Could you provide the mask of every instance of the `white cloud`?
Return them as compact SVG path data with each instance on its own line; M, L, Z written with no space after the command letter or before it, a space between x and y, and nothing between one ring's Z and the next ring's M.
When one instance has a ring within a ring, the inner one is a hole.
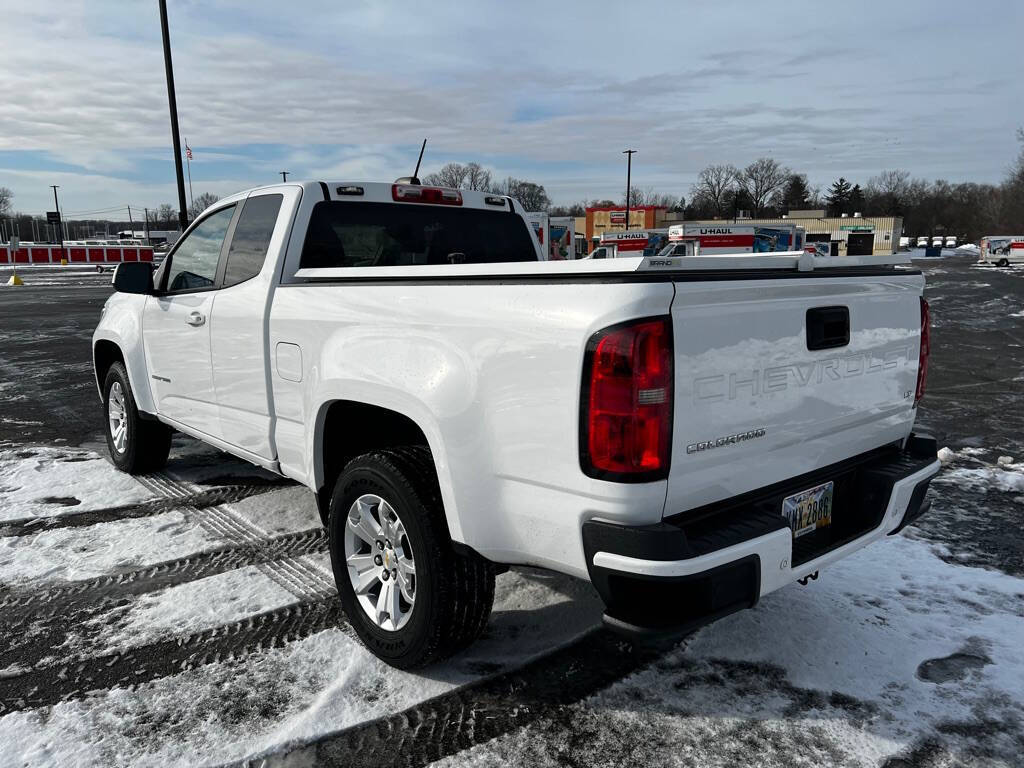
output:
M841 173L855 179L888 167L907 167L918 175L997 180L1015 151L1016 92L1024 67L1012 37L1023 16L1019 4L1005 3L986 13L951 2L867 3L852 17L845 6L816 5L813 14L788 5L757 12L736 1L694 8L671 3L636 8L528 2L485 6L438 2L414 5L379 2L317 2L288 5L267 2L169 3L181 129L193 147L217 147L207 160L253 155L232 147L262 143L292 147L288 168L271 168L280 160L254 158L246 186L281 170L315 174L380 174L387 179L410 163L403 150L430 136L428 157L497 158L490 164L544 183L557 199L618 195L622 184L619 152L627 144L641 150L635 159L636 182L683 194L697 171L709 162L743 163L767 153L823 182ZM85 0L6 13L19 22L0 47L0 150L42 150L108 179L137 170L144 152L168 159L169 130L156 5ZM941 49L941 24L956 23L958 38L984 34L984 57ZM515 114L539 106L542 118L516 123ZM326 157L310 145L357 147ZM19 205L38 194L15 188ZM116 191L124 199L134 190L124 181Z

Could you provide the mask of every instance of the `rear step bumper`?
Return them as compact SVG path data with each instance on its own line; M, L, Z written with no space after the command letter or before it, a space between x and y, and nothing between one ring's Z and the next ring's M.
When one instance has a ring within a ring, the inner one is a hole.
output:
M884 536L897 533L929 509L925 497L929 482L940 469L934 438L912 435L905 450L872 453L702 511L696 520L686 512L653 526L629 527L591 520L583 525L583 543L591 580L607 606L604 622L611 629L634 636L684 634L731 613L754 606L762 596L809 575ZM781 516L781 498L829 480L836 482L832 526L794 540L786 520Z

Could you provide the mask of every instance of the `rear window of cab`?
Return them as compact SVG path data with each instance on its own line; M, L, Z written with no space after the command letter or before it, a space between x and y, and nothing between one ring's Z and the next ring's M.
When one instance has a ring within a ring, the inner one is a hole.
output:
M466 208L403 203L321 201L314 206L301 256L301 268L311 268L504 263L538 260L534 243L523 218L505 211L492 211Z

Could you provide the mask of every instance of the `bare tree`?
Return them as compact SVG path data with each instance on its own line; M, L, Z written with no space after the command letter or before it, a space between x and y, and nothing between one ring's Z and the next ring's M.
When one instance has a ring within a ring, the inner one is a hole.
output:
M0 215L5 215L10 214L13 197L13 191L6 187L0 187Z
M190 218L194 219L207 208L220 200L218 196L208 192L204 192L195 198L194 202L190 209Z
M724 215L733 190L736 186L739 172L733 165L713 165L705 168L701 171L692 189L691 196L695 205L709 208L718 216Z
M901 213L905 205L910 202L911 182L911 176L909 172L904 170L887 170L869 179L866 190L867 196L872 202L873 207L883 213L892 215Z
M176 208L170 204L161 204L154 213L154 219L159 229L174 230L178 228L178 213Z
M1021 144L1021 149L1014 163L1009 170L1007 177L1002 187L999 219L1000 227L1006 231L1018 231L1024 228L1024 128L1018 128L1017 137Z
M455 162L444 165L438 172L427 175L423 180L427 185L458 189L464 188L468 173L468 167Z
M492 174L490 170L484 168L475 162L471 162L464 166L466 174L463 188L470 190L489 191L493 188Z
M763 210L768 202L777 191L781 190L788 180L791 172L772 158L762 157L752 162L740 172L737 181L738 185L747 193L753 206L754 215L759 215Z
M642 188L636 187L631 187L629 203L631 207L650 206L662 206L666 208L672 208L678 205L680 198L669 194L657 192L651 187ZM625 205L626 201L624 197L621 204Z
M543 186L530 182L510 177L495 187L494 191L501 194L505 194L519 201L527 212L547 211L551 207L551 202Z

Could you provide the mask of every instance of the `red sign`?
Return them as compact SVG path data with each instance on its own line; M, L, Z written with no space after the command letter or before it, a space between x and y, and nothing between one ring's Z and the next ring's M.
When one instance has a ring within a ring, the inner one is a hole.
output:
M699 238L702 248L752 248L754 243L754 234L723 234L721 235L701 235Z
M609 218L610 222L615 223L626 223L626 210L614 210L609 212Z

